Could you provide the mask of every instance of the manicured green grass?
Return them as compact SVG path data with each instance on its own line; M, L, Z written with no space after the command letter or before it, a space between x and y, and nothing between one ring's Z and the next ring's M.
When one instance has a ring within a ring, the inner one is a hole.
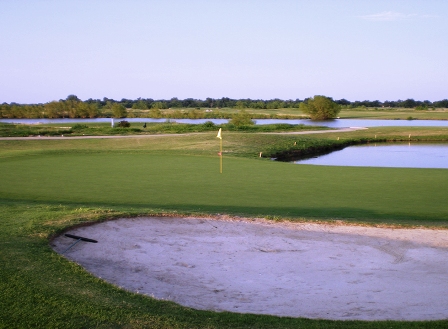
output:
M0 263L0 328L447 328L448 321L409 322L393 321L374 322L311 320L241 314L198 311L124 291L90 275L79 266L54 253L49 244L51 237L72 226L124 216L172 214L210 214L221 213L277 219L288 218L292 220L341 220L365 223L381 223L447 227L446 197L448 190L447 169L350 168L295 165L256 158L259 152L286 143L319 140L323 137L229 133L224 136L224 172L219 175L218 144L215 131L198 135L102 140L69 140L0 141ZM413 135L444 140L446 130L413 130ZM389 128L374 130L385 136L406 136L406 130ZM373 131L347 133L344 138L360 138ZM326 139L336 140L336 134L324 134Z
M444 225L448 219L445 202L448 189L448 176L445 169L351 168L297 165L267 161L257 161L246 159L224 158L224 174L219 174L218 157L138 154L133 152L117 154L72 154L40 155L5 159L0 162L0 171L5 173L0 188L0 199L95 207L99 206L135 208L146 207L187 212L225 213L256 216L261 215L290 217L341 218L362 221L379 221L436 225Z

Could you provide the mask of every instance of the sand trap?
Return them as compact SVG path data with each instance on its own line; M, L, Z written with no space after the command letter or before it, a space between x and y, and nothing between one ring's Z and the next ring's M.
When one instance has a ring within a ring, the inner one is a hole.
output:
M95 239L98 243L81 242L65 253L66 257L78 263L95 275L122 288L197 309L311 318L377 320L431 320L448 318L448 231L421 229L395 229L298 223L274 223L261 220L239 219L216 219L151 217L149 218L121 219L73 229L69 233ZM61 235L51 243L57 252L63 252L74 240Z

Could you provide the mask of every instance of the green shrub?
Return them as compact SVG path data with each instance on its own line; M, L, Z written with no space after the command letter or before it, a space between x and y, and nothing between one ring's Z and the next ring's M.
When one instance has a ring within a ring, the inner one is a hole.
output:
M75 131L80 130L87 129L88 127L87 125L83 124L76 124L74 125L73 125L71 129Z
M125 120L120 121L117 125L117 127L124 128L129 128L131 126L129 122Z
M215 124L211 121L205 121L207 122L203 123L203 127L206 128L214 128L215 126Z
M251 115L244 110L242 110L237 113L233 115L229 122L229 124L236 126L236 127L241 126L246 126L255 125L255 122L252 120Z

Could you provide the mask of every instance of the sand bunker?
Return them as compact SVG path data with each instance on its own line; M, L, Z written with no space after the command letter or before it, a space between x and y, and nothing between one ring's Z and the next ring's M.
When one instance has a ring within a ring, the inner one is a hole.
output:
M311 318L378 320L431 320L448 318L448 231L421 229L395 229L298 223L275 223L262 220L251 220L150 217L149 218L121 219L73 229L69 233L94 239L99 243L80 242L63 255L78 263L93 274L125 289L197 309ZM51 243L57 252L63 252L74 240L61 235Z

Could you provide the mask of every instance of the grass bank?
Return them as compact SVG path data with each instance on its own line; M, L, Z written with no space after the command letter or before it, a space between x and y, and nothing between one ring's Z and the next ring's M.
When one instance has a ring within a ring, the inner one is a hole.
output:
M217 125L210 121L200 124L186 124L168 121L163 123L146 123L144 127L140 122L129 123L130 127L112 127L107 123L65 124L62 126L59 124L42 124L36 125L14 124L6 124L0 123L0 137L21 137L44 136L93 136L116 135L136 135L159 134L173 134L192 133L216 131L221 127L223 131L236 132L287 132L317 130L324 130L329 128L317 126L282 124L260 125L241 125L227 124Z
M379 119L402 120L414 119L429 120L448 120L448 109L444 108L429 108L425 110L417 110L414 108L394 108L380 107L376 108L370 107L355 107L355 108L343 106L338 116L341 118L362 119ZM242 109L230 108L211 109L207 108L180 108L178 109L162 109L158 112L158 117L171 118L221 118L228 119L237 113ZM263 109L244 108L244 111L250 114L252 118L265 119L294 119L307 118L308 116L301 111L297 108ZM128 109L128 115L131 117L151 117L151 110L134 110Z

